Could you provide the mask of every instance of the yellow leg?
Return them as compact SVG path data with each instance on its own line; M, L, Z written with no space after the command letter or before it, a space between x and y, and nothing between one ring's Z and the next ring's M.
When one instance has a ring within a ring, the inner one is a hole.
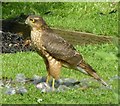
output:
M47 85L48 84L50 77L50 75L48 73L46 80Z
M54 90L55 79L53 77L52 84L52 89Z

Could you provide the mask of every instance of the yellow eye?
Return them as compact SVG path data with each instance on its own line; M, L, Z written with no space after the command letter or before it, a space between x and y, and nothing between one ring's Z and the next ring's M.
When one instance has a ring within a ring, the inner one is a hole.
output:
M31 22L35 23L35 20L34 19L30 19Z

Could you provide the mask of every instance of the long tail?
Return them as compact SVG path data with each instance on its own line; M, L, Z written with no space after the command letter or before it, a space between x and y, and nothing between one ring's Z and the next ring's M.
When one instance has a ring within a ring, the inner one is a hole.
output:
M78 70L85 74L87 74L91 76L102 83L104 86L108 86L108 85L104 80L99 77L94 69L88 64L87 64L83 59L77 67Z

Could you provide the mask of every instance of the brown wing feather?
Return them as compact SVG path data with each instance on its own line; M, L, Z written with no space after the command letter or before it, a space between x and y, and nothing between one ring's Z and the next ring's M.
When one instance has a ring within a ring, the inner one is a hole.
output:
M52 33L43 32L45 33L43 33L41 38L43 42L42 43L48 53L53 57L59 60L64 61L64 62L69 64L73 66L77 66L81 60L82 58L81 54L80 56L78 52L76 52L75 48L61 37L56 34L51 32Z

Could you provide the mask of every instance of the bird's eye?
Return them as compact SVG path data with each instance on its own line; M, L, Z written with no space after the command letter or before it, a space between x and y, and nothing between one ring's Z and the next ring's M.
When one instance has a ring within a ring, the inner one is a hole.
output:
M34 19L30 19L31 22L35 23L35 20Z

